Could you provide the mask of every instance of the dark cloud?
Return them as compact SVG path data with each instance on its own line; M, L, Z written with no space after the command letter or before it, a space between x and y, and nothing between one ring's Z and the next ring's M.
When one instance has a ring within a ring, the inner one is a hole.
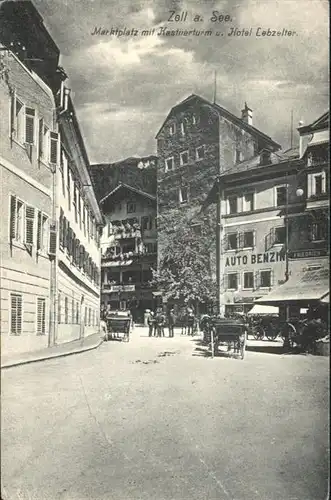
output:
M289 138L290 109L294 110L295 119L313 120L328 108L328 0L281 0L242 0L234 2L230 0L124 0L119 3L112 0L55 0L51 2L33 0L61 51L62 57L61 63L69 74L69 83L74 92L74 100L92 161L105 162L139 154L149 154L155 151L154 136L172 106L193 92L213 99L214 70L217 70L217 99L222 106L239 115L245 99L254 110L254 124L277 141L287 145ZM214 29L224 32L221 37L141 37L99 37L90 35L95 26L107 28L150 29L154 27ZM231 25L240 28L296 29L296 37L259 38L254 37L229 37L222 24L212 23L210 19L214 10L232 17ZM168 22L169 10L188 11L189 19L185 24ZM204 22L194 23L192 17L196 14L200 15Z

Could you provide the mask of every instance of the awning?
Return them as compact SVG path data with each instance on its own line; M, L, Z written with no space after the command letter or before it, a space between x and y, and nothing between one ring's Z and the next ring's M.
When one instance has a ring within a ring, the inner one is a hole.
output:
M329 291L329 269L325 267L312 266L311 268L307 268L293 274L287 282L277 288L267 295L255 301L260 304L281 305L285 303L299 303L308 305L312 302L321 300Z
M279 308L277 307L271 306L269 305L255 304L251 310L246 314L249 315L278 315L279 313Z
M321 299L321 303L328 304L329 304L329 293L328 293Z

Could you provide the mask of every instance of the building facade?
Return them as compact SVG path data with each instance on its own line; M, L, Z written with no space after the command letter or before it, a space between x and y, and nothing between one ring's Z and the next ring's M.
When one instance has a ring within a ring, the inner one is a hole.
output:
M119 310L130 309L135 322L143 323L144 318L145 309L154 309L155 301L150 283L152 279L152 269L156 269L157 243L156 212L156 197L128 185L121 183L100 201L105 220L105 225L101 239L102 259L102 310Z
M79 338L98 330L100 299L100 256L99 229L102 223L102 217L95 198L88 170L89 163L71 99L64 85L65 73L59 66L59 50L47 31L39 14L31 2L9 2L1 4L0 38L1 42L0 80L1 132L0 136L2 193L1 256L1 331L3 352L33 350Z
M211 188L217 175L232 167L237 163L250 159L260 151L264 149L270 152L280 149L280 146L269 137L255 128L252 123L252 110L245 105L240 119L217 104L213 104L197 95L192 95L172 108L157 135L157 146L158 164L157 173L159 258L162 258L162 248L167 242L169 228L173 227L179 219L190 220L197 214L206 195Z
M298 174L302 165L297 148L266 155L264 151L249 161L238 164L220 178L220 187L222 194L221 211L222 215L223 235L221 246L222 292L221 301L225 308L225 313L248 312L256 300L269 293L285 281L288 270L286 257L287 221L288 213L299 210L303 200L298 198L296 193L301 184Z

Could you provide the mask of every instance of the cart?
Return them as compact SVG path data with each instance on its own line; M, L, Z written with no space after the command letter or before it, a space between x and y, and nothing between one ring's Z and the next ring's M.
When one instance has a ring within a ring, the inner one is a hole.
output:
M228 354L240 355L241 359L244 359L246 344L246 325L240 320L217 318L212 318L209 324L209 335L211 354L213 358L218 352L219 345L226 345Z
M107 327L106 340L119 340L123 341L128 342L130 338L131 318L128 314L124 315L117 314L111 314L107 316L106 321Z

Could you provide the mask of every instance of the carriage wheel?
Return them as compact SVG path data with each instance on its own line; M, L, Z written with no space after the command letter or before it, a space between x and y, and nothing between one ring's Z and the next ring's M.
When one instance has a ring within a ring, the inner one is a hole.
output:
M243 360L245 355L246 341L246 333L244 333L244 337L242 343L241 341L240 351L241 359Z
M262 326L259 326L253 329L253 335L254 339L258 340L262 340L263 339L265 334L264 330Z
M266 332L266 337L269 341L273 341L277 338L278 334L278 333L277 329L272 328L268 328Z

